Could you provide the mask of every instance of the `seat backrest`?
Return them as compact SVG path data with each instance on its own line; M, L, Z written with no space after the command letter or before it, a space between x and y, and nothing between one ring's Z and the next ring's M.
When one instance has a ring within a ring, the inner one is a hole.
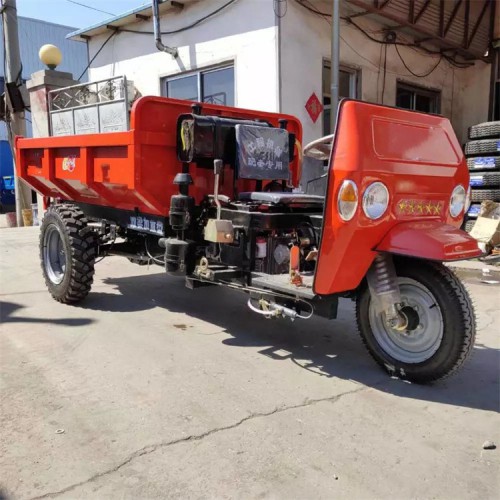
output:
M266 126L259 126L238 124L235 128L236 134L236 159L237 177L244 179L267 180L288 180L290 177L290 141L288 132L284 129L277 128Z

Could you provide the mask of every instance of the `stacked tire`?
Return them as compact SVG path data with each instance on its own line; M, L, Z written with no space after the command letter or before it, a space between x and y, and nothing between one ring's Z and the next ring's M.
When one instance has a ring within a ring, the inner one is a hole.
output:
M479 214L481 203L482 201L489 200L496 202L500 202L500 121L481 123L470 127L468 133L469 141L465 146L465 154L470 175L471 197L471 205L467 214L465 225L467 231L471 230Z

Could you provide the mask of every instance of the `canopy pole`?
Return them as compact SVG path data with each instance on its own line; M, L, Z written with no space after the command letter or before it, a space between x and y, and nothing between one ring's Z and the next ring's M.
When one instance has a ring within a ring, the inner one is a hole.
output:
M333 0L332 25L331 56L331 101L330 124L330 132L332 135L335 131L339 98L339 65L340 29L339 6L340 0Z

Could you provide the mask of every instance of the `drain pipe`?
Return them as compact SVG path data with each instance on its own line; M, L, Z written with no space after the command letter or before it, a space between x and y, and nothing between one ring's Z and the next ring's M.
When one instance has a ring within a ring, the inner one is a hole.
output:
M159 12L159 0L152 0L153 19L155 42L156 40L156 46L159 51L165 52L169 54L174 58L178 58L178 52L177 48L168 47L164 45L161 39L160 19Z

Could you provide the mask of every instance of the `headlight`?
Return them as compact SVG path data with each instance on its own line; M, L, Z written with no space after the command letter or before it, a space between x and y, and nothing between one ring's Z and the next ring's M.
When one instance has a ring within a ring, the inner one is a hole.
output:
M385 212L388 206L389 200L389 192L385 185L381 182L373 182L365 191L363 197L363 211L367 217L373 220L379 219Z
M356 185L353 181L349 180L344 180L340 188L338 196L338 209L340 217L345 221L351 220L355 213L357 208L358 202L358 190Z
M465 207L467 195L465 190L463 186L459 185L454 188L450 200L449 211L451 216L455 218L459 216L463 211Z

